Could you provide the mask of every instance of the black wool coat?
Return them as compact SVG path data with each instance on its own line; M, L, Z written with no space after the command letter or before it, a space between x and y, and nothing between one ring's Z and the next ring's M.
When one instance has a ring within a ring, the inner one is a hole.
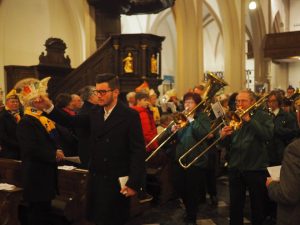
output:
M17 123L14 117L5 109L3 109L0 113L0 144L2 148L1 152L0 153L0 157L18 159L20 159L20 151L18 142L16 134Z
M22 171L22 176L24 192L23 191L24 200L31 202L48 201L52 200L55 196L57 192L57 174L56 151L56 147L54 141L50 137L47 131L41 124L39 120L34 117L27 115L25 115L18 124L17 129L17 136L21 149Z
M141 186L141 182L145 175L145 146L140 119L138 113L119 101L107 119L104 122L104 107L96 106L90 110L88 115L79 115L71 117L63 114L56 108L48 115L55 121L65 126L73 126L86 129L90 132L90 143L91 155L89 167L89 178L87 194L87 206L88 218L98 224L115 225L124 224L128 218L129 214L129 199L124 197L120 192L119 177L128 176L127 186L135 190L139 190Z

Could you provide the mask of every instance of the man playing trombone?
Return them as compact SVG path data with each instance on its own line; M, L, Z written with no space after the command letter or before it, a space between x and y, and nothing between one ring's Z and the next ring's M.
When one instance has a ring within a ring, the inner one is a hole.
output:
M186 93L183 98L184 102L185 112L188 115L187 120L188 125L174 125L172 128L173 133L178 130L177 135L177 143L175 155L174 172L173 176L174 178L174 186L180 198L182 198L186 213L185 220L186 224L196 224L196 219L198 208L200 193L204 193L205 187L205 169L207 161L206 155L202 157L192 166L187 169L182 168L178 162L178 158L205 136L207 135L210 129L210 122L208 116L203 112L199 112L199 107L193 114L189 115L189 114L201 101L200 95L193 93ZM205 149L205 145L201 145L194 154L192 154L186 159L188 160L192 159L203 150Z
M253 225L262 225L265 218L265 211L266 203L268 198L265 183L267 176L268 156L266 146L266 142L273 137L273 126L272 117L266 112L259 109L260 105L264 101L257 100L260 104L256 104L256 97L253 92L247 90L243 91L240 91L236 98L236 107L238 111L236 111L242 122L233 130L233 124L226 126L221 130L220 134L223 139L222 143L226 146L229 151L228 171L229 179L230 203L230 225L243 225L243 209L245 204L246 190L248 190L250 195L251 213L251 221Z

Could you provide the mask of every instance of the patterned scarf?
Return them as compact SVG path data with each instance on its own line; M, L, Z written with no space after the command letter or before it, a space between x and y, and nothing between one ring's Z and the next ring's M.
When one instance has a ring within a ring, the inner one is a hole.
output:
M10 110L6 105L5 108L13 117L14 117L16 122L18 123L21 119L20 113L19 110L15 111Z
M44 116L42 116L43 111L41 111L31 107L26 107L24 114L26 115L30 115L30 116L34 117L39 120L42 125L46 130L49 134L50 134L55 131L55 123L51 120Z

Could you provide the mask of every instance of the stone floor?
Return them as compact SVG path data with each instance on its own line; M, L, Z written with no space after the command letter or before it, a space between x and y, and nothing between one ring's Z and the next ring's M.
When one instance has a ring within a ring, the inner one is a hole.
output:
M182 203L177 198L168 202L163 205L159 205L154 203L152 204L150 209L143 213L143 214L136 217L131 220L128 225L180 225L184 224L182 219L184 214L184 207ZM197 225L226 225L230 223L228 218L229 212L228 203L229 205L228 188L228 180L226 176L218 178L218 201L218 206L213 206L207 203L205 204L201 204L199 210L197 218ZM250 224L249 219L249 207L248 202L245 208L245 213L244 224L246 225Z

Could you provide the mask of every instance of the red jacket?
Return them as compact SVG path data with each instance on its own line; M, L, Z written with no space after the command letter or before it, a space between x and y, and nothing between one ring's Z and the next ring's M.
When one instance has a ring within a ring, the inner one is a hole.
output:
M157 135L157 131L154 120L152 111L151 111L147 108L145 108L137 106L132 106L132 108L136 110L139 114L141 121L144 139L145 141L145 145L146 145ZM146 150L147 152L155 150L158 146L157 140L156 142L155 140Z

